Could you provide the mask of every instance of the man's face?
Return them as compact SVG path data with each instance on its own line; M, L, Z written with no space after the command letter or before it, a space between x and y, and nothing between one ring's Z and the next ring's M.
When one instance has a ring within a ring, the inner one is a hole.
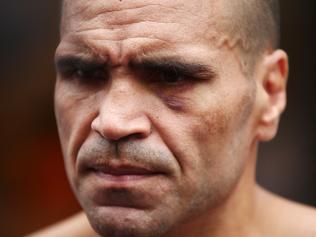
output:
M220 1L175 1L100 1L66 1L63 16L61 42L56 52L56 62L58 72L55 95L55 108L67 173L73 189L92 225L98 232L108 236L158 236L208 212L226 198L236 185L242 173L254 137L255 83L242 73L242 60L234 43L221 27Z

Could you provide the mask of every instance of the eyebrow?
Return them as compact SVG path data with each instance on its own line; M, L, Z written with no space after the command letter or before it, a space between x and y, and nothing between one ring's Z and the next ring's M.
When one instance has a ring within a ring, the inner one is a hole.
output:
M180 58L176 57L146 57L144 58L137 58L129 62L128 66L133 69L147 70L157 72L166 72L173 71L180 74L184 76L193 77L198 77L202 79L211 79L216 77L217 73L212 67L208 65L195 62L187 62ZM101 69L108 70L110 66L109 62L106 62L98 58L86 58L78 56L67 55L65 56L60 56L56 58L55 63L56 70L62 73L70 71L70 70L80 68L78 69L88 70Z
M199 77L203 79L207 79L214 78L217 74L213 68L208 65L195 62L187 62L180 58L174 57L169 58L169 57L147 57L145 58L139 58L130 62L129 66L133 68L154 71L159 72L170 71L174 71L180 73L185 76L195 76Z

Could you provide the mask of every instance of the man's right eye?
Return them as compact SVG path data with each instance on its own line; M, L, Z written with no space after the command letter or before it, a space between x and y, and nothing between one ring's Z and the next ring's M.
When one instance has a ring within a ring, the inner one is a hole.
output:
M73 77L80 80L104 80L105 78L105 73L103 69L82 69L78 68L80 69L75 69L72 74L72 78Z
M85 83L89 84L90 83L103 82L107 79L107 75L106 71L102 68L69 68L61 71L61 74L64 79L69 80L75 80L80 82L81 83Z
M104 82L108 77L108 72L107 68L105 64L101 62L92 60L85 60L80 58L72 57L67 57L58 59L56 64L56 68L61 78L70 81L74 81L82 83L89 84Z

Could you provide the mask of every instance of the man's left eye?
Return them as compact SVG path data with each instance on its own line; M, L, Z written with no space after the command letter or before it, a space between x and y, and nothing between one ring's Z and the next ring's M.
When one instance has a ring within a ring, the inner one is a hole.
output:
M169 85L174 85L184 83L187 79L188 81L188 76L187 76L180 72L175 69L171 69L169 70L165 70L161 72L160 73L160 78L159 78L161 82L166 84Z

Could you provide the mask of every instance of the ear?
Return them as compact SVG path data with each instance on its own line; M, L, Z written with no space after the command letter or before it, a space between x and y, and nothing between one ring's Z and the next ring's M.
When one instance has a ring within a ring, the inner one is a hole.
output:
M257 93L260 106L259 117L259 121L257 133L257 137L259 141L268 141L272 139L276 135L278 127L278 123L281 115L285 108L286 104L286 88L288 73L288 59L287 54L281 50L277 50L265 56L261 64L262 68L260 75L261 75L258 82L259 86L258 95Z

